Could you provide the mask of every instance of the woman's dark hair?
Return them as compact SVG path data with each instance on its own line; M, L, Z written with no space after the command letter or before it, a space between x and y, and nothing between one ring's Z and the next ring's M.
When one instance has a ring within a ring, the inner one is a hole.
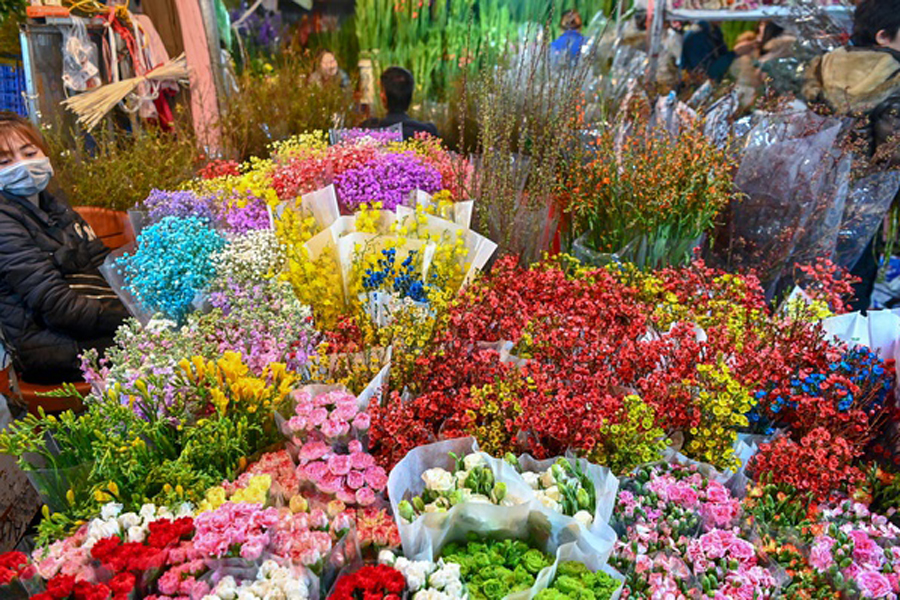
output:
M414 78L411 72L401 67L393 66L386 69L382 74L380 79L382 88L386 98L387 109L391 113L403 113L407 111L412 101L414 86Z
M900 0L862 0L857 6L855 10L852 40L855 46L866 47L878 46L877 35L881 30L894 40L900 30Z
M40 149L45 155L49 155L49 149L39 130L29 121L25 118L11 111L0 111L0 154L5 153L11 153L12 149L9 145L9 137L16 135L30 142Z
M784 28L770 21L766 21L763 26L762 36L760 41L760 45L763 46L770 41L784 33Z
M641 9L636 9L633 17L636 28L640 31L647 31L647 18L648 14L647 10Z
M582 19L580 13L575 9L570 9L563 13L561 17L561 21L560 23L563 30L579 30L582 26Z

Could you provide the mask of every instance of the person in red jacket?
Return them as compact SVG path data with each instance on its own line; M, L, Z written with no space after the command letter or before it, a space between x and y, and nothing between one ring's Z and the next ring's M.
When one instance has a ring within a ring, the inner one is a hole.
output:
M98 270L109 251L79 215L67 204L48 193L46 188L53 174L46 146L39 132L28 121L13 113L0 112L0 327L6 348L11 352L16 370L26 382L47 384L80 380L79 355L88 348L104 349L113 343L113 334L127 316L127 311Z

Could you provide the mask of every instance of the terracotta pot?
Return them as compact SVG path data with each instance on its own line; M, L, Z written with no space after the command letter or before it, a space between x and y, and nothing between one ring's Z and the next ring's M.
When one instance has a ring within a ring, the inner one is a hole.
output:
M78 206L73 209L89 224L99 238L111 249L116 249L134 241L135 235L130 221L126 212L88 206Z

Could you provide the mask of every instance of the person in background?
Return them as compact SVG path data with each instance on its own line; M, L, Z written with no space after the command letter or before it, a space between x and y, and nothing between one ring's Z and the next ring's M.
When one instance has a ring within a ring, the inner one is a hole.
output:
M29 383L48 384L81 380L79 355L91 347L101 352L113 344L113 334L129 313L98 271L109 251L91 229L69 205L47 193L46 188L53 174L46 146L39 132L27 120L13 113L0 110L0 331L18 374Z
M719 23L713 23L706 21L700 21L697 25L686 33L683 40L680 68L691 73L700 73L704 78L716 81L721 81L727 73L732 63L737 57L746 55L754 51L758 46L758 41L744 41L736 45L734 50L728 50Z
M784 29L771 21L764 21L759 23L758 30L745 32L738 39L738 46L750 42L755 42L755 49L748 54L735 58L728 72L735 81L742 109L750 107L756 99L763 86L763 73L768 62L791 56L796 38L786 33Z
M439 137L436 125L413 120L407 113L411 104L415 85L414 78L411 72L398 66L393 66L386 69L382 74L380 79L381 87L381 100L388 114L382 119L374 118L368 119L362 124L362 128L377 129L384 128L401 123L404 141L410 139L420 132L425 132L435 137Z
M320 51L317 56L315 71L310 75L309 82L316 85L323 86L336 81L344 91L350 87L350 79L346 72L340 69L334 53L326 49Z
M559 57L563 56L567 58L569 63L575 62L580 55L582 46L585 42L585 38L581 32L582 25L583 25L581 16L576 9L571 9L562 14L560 25L564 33L551 44L550 49L553 56Z
M807 70L807 79L803 92L809 102L823 102L837 114L861 117L863 121L863 141L876 164L883 164L886 168L900 166L900 152L896 144L900 131L900 0L864 0L856 6L851 45L833 51L812 61ZM869 307L878 269L875 248L876 235L869 243L858 263L851 269L851 273L863 280L853 287L857 295L851 310L864 310Z

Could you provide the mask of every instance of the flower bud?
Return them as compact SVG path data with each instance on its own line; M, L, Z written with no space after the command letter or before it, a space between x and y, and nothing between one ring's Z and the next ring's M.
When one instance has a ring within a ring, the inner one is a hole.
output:
M586 509L590 508L590 497L588 493L584 488L579 488L576 494L576 497L578 504L581 509Z
M502 501L506 495L507 491L507 486L505 482L496 482L493 488L492 497L494 502L498 503Z
M415 512L412 505L409 501L404 500L399 503L398 507L398 511L400 516L407 521L413 521L415 517ZM417 497L418 498L421 503L421 499ZM424 510L424 503L423 508Z
M415 508L416 512L423 512L425 508L425 503L421 497L417 496L412 499L412 506Z

